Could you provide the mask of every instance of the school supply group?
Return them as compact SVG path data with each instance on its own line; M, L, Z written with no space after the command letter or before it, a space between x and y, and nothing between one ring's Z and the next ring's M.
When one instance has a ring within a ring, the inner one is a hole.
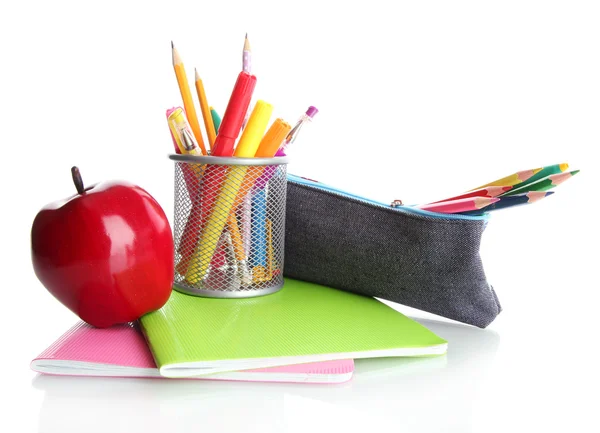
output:
M555 193L552 189L577 173L560 164L522 171L431 203L404 205L400 200L388 205L286 172L288 148L319 111L311 105L293 126L280 117L271 122L274 106L260 99L250 106L258 78L252 74L252 51L246 34L242 64L222 118L209 100L210 83L205 83L197 69L193 75L198 104L197 110L181 55L171 43L172 62L182 103L165 111L174 151L169 157L175 164L174 231L174 289L165 305L134 322L101 330L79 322L31 362L31 368L39 373L60 375L175 378L320 383L338 383L351 379L354 359L390 357L434 357L446 354L448 343L429 329L376 299L385 299L479 327L487 327L502 310L494 289L487 281L479 251L482 234L493 212L535 202Z
M176 247L174 288L188 294L218 297L248 297L273 293L283 286L283 249L286 178L286 165L285 150L296 138L302 126L319 111L311 106L294 127L280 118L269 124L274 107L265 101L258 100L248 116L249 106L257 80L251 73L251 51L247 36L244 44L242 68L238 76L222 119L208 103L205 85L196 69L195 82L208 144L204 146L204 140L185 74L185 69L180 55L172 43L173 64L184 106L167 109L167 119L176 154L170 157L175 163L175 207L174 234Z
M174 290L163 308L141 318L138 322L99 330L80 322L32 361L32 370L47 374L93 376L192 378L333 383L347 380L352 376L354 358L440 356L447 351L447 342L420 324L375 299L347 293L324 286L283 277L284 261L284 231L287 187L286 152L304 127L319 111L311 105L293 126L280 117L268 124L275 107L259 99L253 108L249 107L256 81L251 72L251 54L247 37L244 45L243 64L222 119L207 98L207 87L196 70L194 80L199 105L196 109L181 56L172 44L172 61L183 105L171 108L165 113L175 153L169 157L175 162L175 263Z

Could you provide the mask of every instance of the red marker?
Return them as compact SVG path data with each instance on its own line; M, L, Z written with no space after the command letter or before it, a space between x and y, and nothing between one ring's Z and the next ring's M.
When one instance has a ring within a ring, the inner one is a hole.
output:
M210 217L214 203L219 193L226 171L226 166L213 165L206 168L204 175L203 182L205 186L200 200L195 200L182 235L178 250L182 257L176 266L176 271L182 275L186 274L189 263L200 235L208 218ZM248 109L256 83L256 77L243 71L238 76L213 146L212 156L225 157L233 156L235 143L240 133L244 117Z
M256 77L243 71L239 74L221 123L215 142L212 156L218 156L229 157L233 155L235 142L241 130L245 115L248 109L256 83Z

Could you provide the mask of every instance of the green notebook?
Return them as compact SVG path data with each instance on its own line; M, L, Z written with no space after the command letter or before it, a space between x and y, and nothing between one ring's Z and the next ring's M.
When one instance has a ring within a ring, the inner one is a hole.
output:
M185 377L224 372L330 360L399 356L424 356L445 354L448 343L423 326L375 299L297 280L285 279L285 285L279 292L261 297L241 299L221 299L196 297L174 291L164 308L141 317L140 323L161 374L167 377Z

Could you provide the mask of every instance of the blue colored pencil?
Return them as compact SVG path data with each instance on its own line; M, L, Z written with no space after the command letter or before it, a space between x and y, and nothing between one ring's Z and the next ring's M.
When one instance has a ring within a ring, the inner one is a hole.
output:
M552 191L530 191L530 192L511 196L501 197L499 201L491 204L480 210L476 210L459 213L462 215L480 215L487 212L504 209L526 204L531 204L555 193Z
M266 269L267 265L267 258L266 254L267 250L266 221L266 213L267 209L266 198L266 193L264 189L255 191L252 197L251 226L251 242L250 263L252 267L260 266Z

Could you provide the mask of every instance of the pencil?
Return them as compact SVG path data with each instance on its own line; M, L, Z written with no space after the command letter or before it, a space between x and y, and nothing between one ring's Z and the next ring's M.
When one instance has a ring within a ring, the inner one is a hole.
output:
M483 209L479 210L464 212L460 213L464 215L480 215L483 213L503 209L509 208L525 204L531 204L555 193L551 191L532 191L527 193L504 197L500 197L499 201L488 206Z
M520 188L538 181L551 175L562 173L566 171L569 167L568 163L561 163L542 167L542 169L536 173L531 177L515 185L513 189Z
M213 122L215 131L218 135L219 128L221 123L221 119L219 115L215 109L211 106L210 109L211 115Z
M538 181L516 188L502 195L502 197L511 196L528 192L533 191L545 191L555 187L569 179L579 172L579 170L575 170L570 172L554 174L538 180Z
M189 86L183 62L177 50L174 46L173 42L171 42L172 50L172 57L173 65L177 80L181 95L183 100L185 112L189 123L197 142L204 156L208 154L207 153L202 136L195 108Z
M513 186L491 186L482 188L456 196L437 201L432 203L437 203L454 200L472 197L495 197L500 195L510 190Z
M433 203L417 206L419 209L440 213L456 213L482 209L487 206L500 200L498 197L472 197L468 198L438 203Z
M211 150L214 146L216 135L215 127L213 122L211 112L207 100L205 91L202 79L195 68L195 84L203 118L205 127L207 131L208 140Z
M478 190L490 186L513 186L517 184L521 183L529 179L542 170L542 167L533 169L520 171L516 173L510 175L485 184L476 188L469 190L470 191Z
M242 70L250 75L252 67L251 56L252 56L251 49L247 34L246 32L243 50L242 63ZM242 125L242 130L244 129L247 123L250 112L250 107L246 113Z
M250 74L251 72L251 55L252 55L247 33L246 32L243 50L242 66L243 70L244 71Z

